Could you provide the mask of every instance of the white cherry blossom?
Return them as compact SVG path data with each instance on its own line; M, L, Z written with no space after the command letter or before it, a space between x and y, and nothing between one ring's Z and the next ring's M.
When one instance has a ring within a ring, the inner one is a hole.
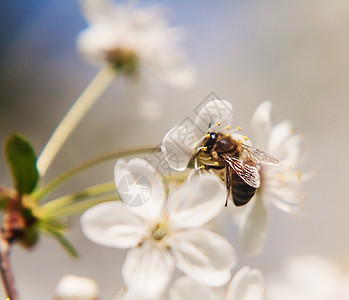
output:
M115 3L110 0L80 0L82 10L89 24L87 28L80 33L77 40L78 49L89 62L101 65L108 64L121 74L127 77L127 87L131 100L136 101L135 106L139 111L149 117L156 115L159 109L159 99L154 99L161 94L161 82L180 88L188 87L193 84L195 77L193 68L187 61L178 44L182 38L182 32L177 28L169 28L159 9L139 7L134 3L125 4Z
M147 297L159 297L165 290L176 267L190 277L203 284L215 287L225 284L230 278L231 269L236 265L236 259L234 250L228 241L219 235L201 227L217 215L223 206L218 204L224 193L217 178L208 174L199 178L194 178L177 189L166 198L165 188L160 177L152 166L142 159L133 159L128 162L119 159L115 167L115 183L118 188L125 176L142 175L150 182L151 186L150 198L144 205L136 207L130 207L121 202L113 202L103 203L89 209L81 217L82 230L87 237L94 242L101 245L118 248L131 248L128 253L122 269L124 281L129 292ZM129 186L132 193L143 188L142 183L135 180ZM128 202L129 198L124 193L120 193L122 200Z
M277 300L281 299L286 300L307 300L311 299L322 300L342 300L349 299L349 274L348 269L338 262L332 259L313 254L309 254L301 256L290 258L286 261L284 265L280 270L276 270L266 277L266 287L268 296L268 300Z
M303 203L303 196L300 190L303 181L309 178L309 174L303 174L299 169L301 136L293 133L292 125L288 120L272 126L271 119L271 102L264 102L259 105L254 114L252 120L252 132L251 136L254 146L264 150L275 157L279 160L279 166L275 168L267 165L260 165L261 185L257 190L253 200L249 205L241 223L240 235L243 252L248 255L255 255L260 253L264 244L269 221L268 204L272 204L287 213L295 215L300 213Z
M99 293L97 283L93 280L89 278L72 275L65 275L59 282L57 286L55 291L54 300L97 300L99 297Z
M251 269L248 267L243 267L234 277L230 283L227 291L225 293L221 290L208 287L199 283L188 277L182 277L177 279L174 285L170 290L170 300L189 300L194 299L217 300L265 300L264 281L262 273L256 269Z

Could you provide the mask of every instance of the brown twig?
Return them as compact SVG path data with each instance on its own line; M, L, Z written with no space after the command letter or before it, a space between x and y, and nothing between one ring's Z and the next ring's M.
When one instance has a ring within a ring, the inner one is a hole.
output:
M10 246L11 248L10 242L6 239L4 238L3 234L3 230L0 230L0 270L2 278L2 280L8 296L10 300L19 300L19 297L17 291L16 292L15 282L12 270L10 259Z

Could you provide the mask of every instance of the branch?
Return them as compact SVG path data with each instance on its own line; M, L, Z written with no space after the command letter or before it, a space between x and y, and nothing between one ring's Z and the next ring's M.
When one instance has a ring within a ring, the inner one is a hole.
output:
M3 233L1 228L0 235L0 270L2 278L3 283L8 297L12 300L19 300L19 297L16 290L14 277L13 274L10 259L10 242L6 239L4 238Z

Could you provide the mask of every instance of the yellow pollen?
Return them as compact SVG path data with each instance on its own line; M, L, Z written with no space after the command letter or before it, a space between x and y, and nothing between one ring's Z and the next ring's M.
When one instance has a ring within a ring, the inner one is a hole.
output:
M206 134L206 138L210 138L210 134Z
M205 169L205 166L203 165L200 166L201 169Z
M207 151L207 146L205 146L204 148L203 146L203 151Z
M216 166L219 166L219 163L218 162L214 162L215 167Z
M244 140L247 141L248 139L248 137L247 136L243 136Z
M242 130L242 127L238 126L237 128L238 130Z
M287 190L290 190L290 187L285 183L281 183L281 186Z
M300 181L302 179L302 175L301 171L297 171L296 174L297 177Z
M219 122L217 122L217 125L220 126L222 124Z
M243 144L243 141L242 140L238 140L239 143L242 144Z
M207 158L210 160L212 160L212 157Z
M228 130L232 127L229 125L225 127L227 128L226 129Z

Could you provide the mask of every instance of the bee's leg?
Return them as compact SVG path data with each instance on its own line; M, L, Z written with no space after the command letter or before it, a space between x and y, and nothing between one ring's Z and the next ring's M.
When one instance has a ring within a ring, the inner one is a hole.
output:
M204 169L204 167L202 166L198 167L198 159L197 157L202 150L202 146L198 151L193 158L194 162L194 170L197 171Z
M226 166L226 182L227 194L226 199L225 206L227 206L228 201L231 191L231 176L230 171L228 166Z
M225 207L227 207L227 205L229 197L230 192L228 192L229 190L227 192L226 202L225 203Z

